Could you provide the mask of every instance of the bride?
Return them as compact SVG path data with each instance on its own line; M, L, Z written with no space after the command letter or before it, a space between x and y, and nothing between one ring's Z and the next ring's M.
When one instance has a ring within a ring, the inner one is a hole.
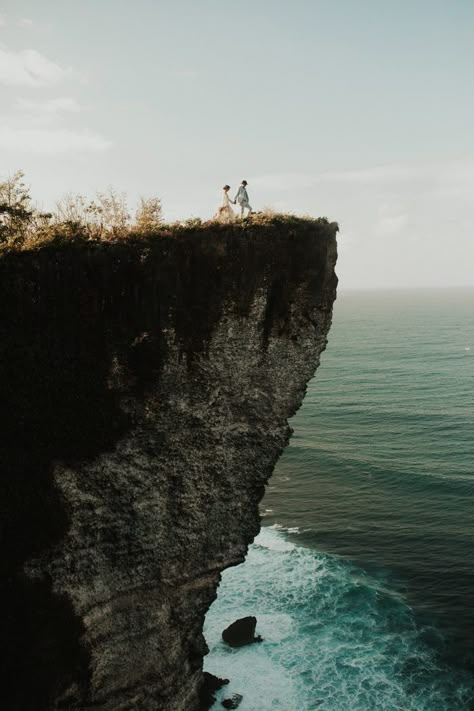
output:
M221 222L232 222L235 218L235 214L230 205L236 203L230 199L228 194L230 189L230 185L224 185L223 190L223 194L221 206L219 207L215 216L215 219Z

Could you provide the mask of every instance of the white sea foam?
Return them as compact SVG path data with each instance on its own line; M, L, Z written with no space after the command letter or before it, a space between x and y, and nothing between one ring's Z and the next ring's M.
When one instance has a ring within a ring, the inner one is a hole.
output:
M247 561L241 566L225 571L218 596L206 619L205 634L210 650L204 667L213 674L232 679L219 693L214 709L222 708L220 701L234 693L244 694L240 711L310 711L314 708L323 711L457 711L465 708L466 692L449 673L437 668L431 653L421 640L414 623L412 612L400 595L384 589L381 583L341 559L320 554L287 541L282 533L274 528L264 528L249 551ZM265 639L262 643L235 650L226 646L221 639L222 630L237 618L254 614L258 619L257 632Z

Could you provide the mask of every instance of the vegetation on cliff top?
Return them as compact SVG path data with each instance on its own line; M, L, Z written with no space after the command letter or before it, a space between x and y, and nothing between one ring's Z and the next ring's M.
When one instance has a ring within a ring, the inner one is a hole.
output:
M97 192L93 199L69 193L56 202L55 209L51 212L42 211L33 204L29 186L25 183L23 171L17 171L14 175L0 183L0 246L6 248L24 249L59 238L81 237L82 239L113 240L134 232L146 232L155 230L162 225L162 208L160 199L156 197L141 197L133 216L129 212L126 196L110 188L104 192Z
M110 188L105 192L98 192L92 200L81 195L67 194L58 201L53 212L44 212L34 206L29 188L24 181L24 173L19 171L0 184L0 253L13 251L34 250L49 245L76 242L105 243L137 239L177 237L185 231L211 230L217 234L222 230L228 231L229 225L221 224L215 220L203 221L199 218L191 218L181 222L167 223L163 221L161 200L156 197L147 198L141 197L133 216L129 212L126 195ZM327 218L298 217L291 214L279 214L267 209L242 220L236 220L231 227L237 231L245 231L250 226L274 224L295 224L303 221L329 224Z

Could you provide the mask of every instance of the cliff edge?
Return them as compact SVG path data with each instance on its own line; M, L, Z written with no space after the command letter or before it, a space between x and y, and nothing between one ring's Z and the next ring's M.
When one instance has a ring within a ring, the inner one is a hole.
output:
M288 419L299 407L326 343L336 286L336 223L276 216L272 219L227 225L197 225L106 243L71 239L20 252L5 253L0 259L0 434L1 635L4 655L0 688L4 707L16 711L42 711L46 709L189 711L198 710L205 642L202 635L203 619L216 593L222 569L240 563L260 526L258 505L276 461L289 439Z

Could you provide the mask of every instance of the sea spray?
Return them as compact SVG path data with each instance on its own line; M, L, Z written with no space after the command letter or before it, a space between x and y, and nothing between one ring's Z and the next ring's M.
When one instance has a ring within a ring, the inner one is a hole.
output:
M244 697L240 707L241 711L357 711L402 709L406 711L453 711L466 709L470 691L461 677L437 663L434 652L425 642L426 631L417 627L413 612L399 593L392 591L379 580L341 558L320 553L288 541L283 532L268 527L263 529L251 547L245 564L224 572L218 596L206 617L205 634L210 650L205 660L205 669L218 676L230 678L230 684L220 691L214 709L221 708L220 701L233 693L242 693ZM237 618L250 614L258 616L257 632L264 638L264 643L235 650L228 647L221 640L222 630Z

